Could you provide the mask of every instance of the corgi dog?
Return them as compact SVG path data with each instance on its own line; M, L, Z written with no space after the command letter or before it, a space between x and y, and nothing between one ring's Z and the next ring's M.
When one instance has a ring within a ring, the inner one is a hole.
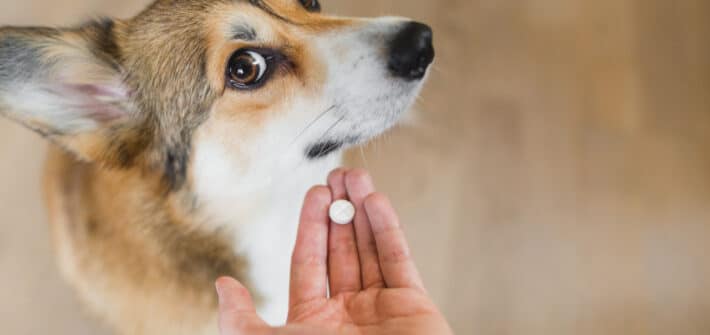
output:
M119 334L217 334L214 281L225 274L239 279L252 291L262 316L274 325L286 321L290 257L295 240L299 208L307 188L322 182L329 171L340 165L343 149L366 142L391 128L416 100L435 55L429 26L403 18L342 18L321 14L319 0L157 0L132 19L102 19L71 28L0 27L0 113L38 133L53 144L47 159L44 185L55 249L63 276L71 283L87 306Z

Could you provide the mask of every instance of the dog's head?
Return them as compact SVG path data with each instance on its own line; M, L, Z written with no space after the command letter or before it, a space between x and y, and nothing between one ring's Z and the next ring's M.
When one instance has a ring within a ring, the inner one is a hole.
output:
M133 19L97 21L72 29L34 28L1 28L0 33L0 112L40 133L86 160L117 167L139 166L161 172L170 186L179 187L185 181L190 166L215 156L228 157L241 169L268 168L275 165L309 164L347 146L364 142L392 127L415 100L434 55L431 29L425 25L400 18L361 19L333 17L321 14L318 0L159 0Z

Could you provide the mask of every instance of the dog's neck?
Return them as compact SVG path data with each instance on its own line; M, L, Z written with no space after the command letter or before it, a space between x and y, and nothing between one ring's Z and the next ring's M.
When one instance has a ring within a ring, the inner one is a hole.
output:
M311 186L324 183L329 171L338 166L342 160L342 153L336 153L315 161L299 157L287 157L278 161L269 161L246 169L241 166L239 161L232 158L218 146L205 144L198 147L191 175L191 191L197 201L198 208L207 221L219 228L226 228L238 230L242 227L250 225L268 216L277 215L293 222L283 223L297 225L298 212L305 193Z
M306 192L312 186L325 183L327 174L342 162L342 153L335 153L315 161L300 156L280 157L278 161L263 162L260 166L252 165L246 170L239 166L239 161L230 159L226 152L221 151L220 145L203 141L196 148L194 169L192 176L193 187L199 210L205 216L206 228L219 231L232 241L236 253L247 261L249 268L247 281L253 284L252 290L255 295L271 297L268 304L258 308L262 315L273 324L286 320L290 255L295 241L300 209Z

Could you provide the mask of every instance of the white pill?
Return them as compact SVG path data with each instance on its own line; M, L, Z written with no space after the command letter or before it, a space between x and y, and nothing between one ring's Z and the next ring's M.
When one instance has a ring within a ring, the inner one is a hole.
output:
M329 216L334 223L343 225L348 224L352 222L355 215L355 209L352 203L346 200L337 200L331 204L329 212Z

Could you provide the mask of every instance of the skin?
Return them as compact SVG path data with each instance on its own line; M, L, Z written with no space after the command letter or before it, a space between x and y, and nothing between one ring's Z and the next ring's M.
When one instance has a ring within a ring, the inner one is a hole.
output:
M292 258L289 316L286 326L276 328L268 326L257 314L249 292L243 285L229 277L220 278L216 284L219 300L219 324L222 335L260 334L279 335L344 334L373 335L386 334L390 335L405 334L409 335L452 334L447 322L428 295L413 261L396 213L387 197L375 192L372 180L366 171L337 169L328 176L328 186L316 186L309 191L304 202L296 245ZM335 199L347 199L356 206L356 215L352 225L336 225L328 218L328 207Z

